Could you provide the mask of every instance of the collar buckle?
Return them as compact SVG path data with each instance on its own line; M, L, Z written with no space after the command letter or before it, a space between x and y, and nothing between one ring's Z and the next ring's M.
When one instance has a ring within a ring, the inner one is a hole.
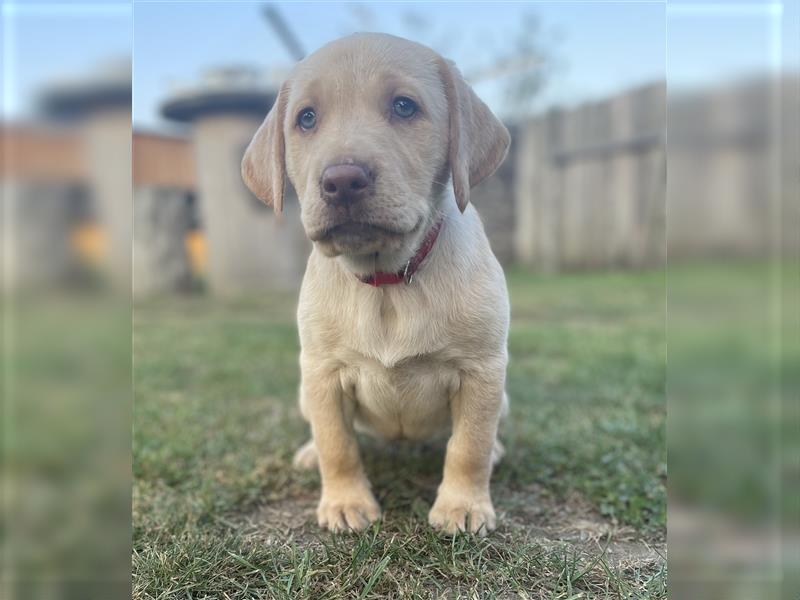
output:
M403 273L403 280L406 285L411 284L413 280L414 273L410 272L410 268L412 260L413 259L409 259L405 266Z

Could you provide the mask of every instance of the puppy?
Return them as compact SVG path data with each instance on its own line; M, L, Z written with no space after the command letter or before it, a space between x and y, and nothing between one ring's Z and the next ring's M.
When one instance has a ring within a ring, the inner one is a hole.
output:
M508 131L468 86L454 66L427 47L387 34L356 34L328 44L296 65L244 154L242 172L249 189L277 211L281 211L287 174L300 199L302 225L313 244L301 290L298 308L302 378L299 407L311 426L312 439L297 452L295 464L320 469L322 490L317 512L319 525L331 530L362 529L381 515L362 466L355 432L364 432L392 440L422 440L449 434L443 477L429 517L430 524L448 533L463 530L482 534L495 528L496 518L490 495L490 471L503 450L496 437L498 422L508 405L505 393L509 307L503 271L493 255L478 214L469 203L470 188L493 173L505 157L510 141Z

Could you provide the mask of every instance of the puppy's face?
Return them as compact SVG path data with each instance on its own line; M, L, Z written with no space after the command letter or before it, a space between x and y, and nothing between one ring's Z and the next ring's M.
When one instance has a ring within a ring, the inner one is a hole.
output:
M299 196L303 226L309 238L328 256L346 255L356 257L378 254L397 257L398 267L413 254L434 218L451 173L457 201L463 211L468 199L469 187L494 171L504 157L509 141L506 130L462 80L457 71L434 52L416 43L383 34L360 34L332 42L298 64L282 88L275 105L248 148L243 163L243 177L255 194L281 210L284 174L288 174Z
M413 251L414 240L427 229L436 197L440 196L447 179L448 119L447 101L433 53L424 48L390 38L356 37L333 43L299 64L290 81L284 124L286 170L300 197L302 221L308 236L325 255L403 254Z

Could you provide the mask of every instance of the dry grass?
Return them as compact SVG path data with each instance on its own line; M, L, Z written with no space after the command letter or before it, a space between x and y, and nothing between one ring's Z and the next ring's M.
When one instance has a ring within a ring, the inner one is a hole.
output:
M366 466L386 516L379 525L360 535L337 536L319 532L313 521L319 476L294 472L290 466L291 453L308 435L296 408L297 344L293 318L294 298L280 296L222 305L203 298L149 304L136 308L136 373L134 539L134 597L139 598L312 598L666 598L664 528L665 506L663 273L539 277L511 272L512 323L508 388L513 411L502 432L508 453L493 477L493 495L502 527L487 539L440 537L427 526L425 516L434 498L442 463L441 451L434 448L387 447L364 441Z

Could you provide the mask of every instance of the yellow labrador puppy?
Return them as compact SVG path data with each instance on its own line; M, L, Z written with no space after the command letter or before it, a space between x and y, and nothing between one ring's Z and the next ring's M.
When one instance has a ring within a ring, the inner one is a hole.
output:
M469 203L470 188L492 174L505 157L510 140L507 130L468 86L456 68L426 46L384 34L357 34L328 44L296 65L280 90L276 102L247 149L242 168L244 180L255 194L280 212L287 174L299 195L303 227L313 244L299 299L298 318L302 350L300 404L313 436L295 456L296 466L320 467L322 490L317 513L320 526L333 530L362 529L381 515L360 459L356 430L393 440L423 440L449 433L443 478L428 520L435 528L483 533L495 527L496 519L490 495L490 470L503 451L496 437L499 418L506 409L505 382L509 309L504 273L493 255L478 214Z

